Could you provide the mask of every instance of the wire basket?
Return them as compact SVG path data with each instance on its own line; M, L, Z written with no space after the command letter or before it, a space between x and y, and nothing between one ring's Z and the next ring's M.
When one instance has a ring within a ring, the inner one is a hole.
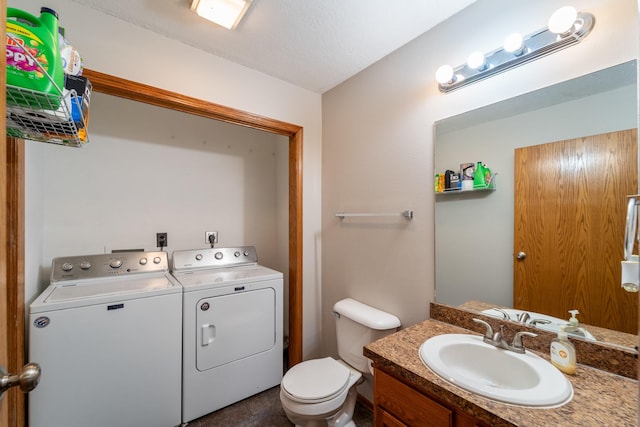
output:
M6 135L11 137L75 147L80 147L88 142L87 122L83 113L83 97L79 97L76 91L72 89L64 94L44 68L40 67L42 71L58 90L58 94L54 95L11 85L6 85ZM23 50L25 54L31 57L35 63L38 63L28 50ZM76 117L72 116L72 111L77 111ZM6 34L9 38L16 39L10 34Z

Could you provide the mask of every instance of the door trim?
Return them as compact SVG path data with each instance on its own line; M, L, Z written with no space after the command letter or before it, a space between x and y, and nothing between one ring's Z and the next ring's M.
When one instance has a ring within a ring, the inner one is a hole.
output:
M84 69L82 74L91 81L94 91L156 106L272 133L289 137L289 264L288 268L289 278L289 365L292 366L302 361L302 161L303 127L250 113L136 82L88 69Z

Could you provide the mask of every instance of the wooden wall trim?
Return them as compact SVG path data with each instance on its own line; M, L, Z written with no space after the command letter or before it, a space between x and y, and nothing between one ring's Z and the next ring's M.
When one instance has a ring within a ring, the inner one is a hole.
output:
M264 131L289 137L289 304L289 365L292 366L302 361L302 294L303 290L302 247L302 161L303 127L206 101L88 69L84 69L83 75L91 81L94 91L156 106Z
M24 334L25 329L24 320L24 141L4 137L0 149L0 274L0 364L4 365L8 372L14 374L21 372L25 359ZM23 393L15 387L6 392L0 404L0 427L16 426L20 427L25 425L25 399ZM0 112L1 118L0 132L6 136L6 94L3 90L0 95ZM0 83L6 87L6 59L0 65ZM0 19L6 24L6 0L0 0ZM6 25L2 24L0 31L0 36L4 39L6 32Z
M24 205L24 179L25 175L24 154L24 141L7 137L6 146L7 177L6 181L7 211L7 240L6 244L7 256L6 274L8 278L7 283L7 304L10 309L7 315L8 332L7 336L9 348L8 369L12 374L20 373L25 362L25 299L24 276L24 237L25 231L24 218L25 214ZM16 386L6 394L9 411L9 425L21 426L25 425L25 396Z
M106 74L85 68L82 74L91 81L94 91L182 112L196 115L238 125L244 126L291 137L303 129L299 126L232 108L140 83Z
M302 329L303 321L302 272L302 146L303 130L301 128L296 134L290 137L289 150L289 346L288 355L290 368L303 360L302 347L303 334Z

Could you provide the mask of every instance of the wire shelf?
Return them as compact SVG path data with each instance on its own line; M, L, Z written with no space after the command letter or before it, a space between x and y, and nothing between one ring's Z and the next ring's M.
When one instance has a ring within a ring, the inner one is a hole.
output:
M83 116L77 122L73 120L71 115L72 103L76 103L77 110L81 111L80 99L72 89L66 96L56 96L23 88L7 85L6 93L7 101L6 121L7 135L11 137L76 147L82 146L89 141Z
M73 147L80 147L88 142L87 121L83 113L83 102L88 102L84 93L79 96L73 88L64 94L44 68L40 67L40 71L51 81L58 90L58 94L50 94L16 86L6 85L6 135L10 137L50 143ZM31 57L35 64L39 64L28 50L23 50L26 55ZM16 40L11 34L6 34L10 39ZM78 111L75 119L71 111Z

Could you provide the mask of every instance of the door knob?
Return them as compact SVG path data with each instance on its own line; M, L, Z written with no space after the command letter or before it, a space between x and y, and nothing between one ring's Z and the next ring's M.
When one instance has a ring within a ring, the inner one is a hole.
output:
M21 391L24 393L28 393L36 387L40 379L41 373L40 366L36 363L29 363L24 366L21 372L17 375L8 374L4 366L0 366L0 400L5 391L14 386L19 386Z
M517 255L517 259L525 259L526 257L526 253L522 251L519 251Z

